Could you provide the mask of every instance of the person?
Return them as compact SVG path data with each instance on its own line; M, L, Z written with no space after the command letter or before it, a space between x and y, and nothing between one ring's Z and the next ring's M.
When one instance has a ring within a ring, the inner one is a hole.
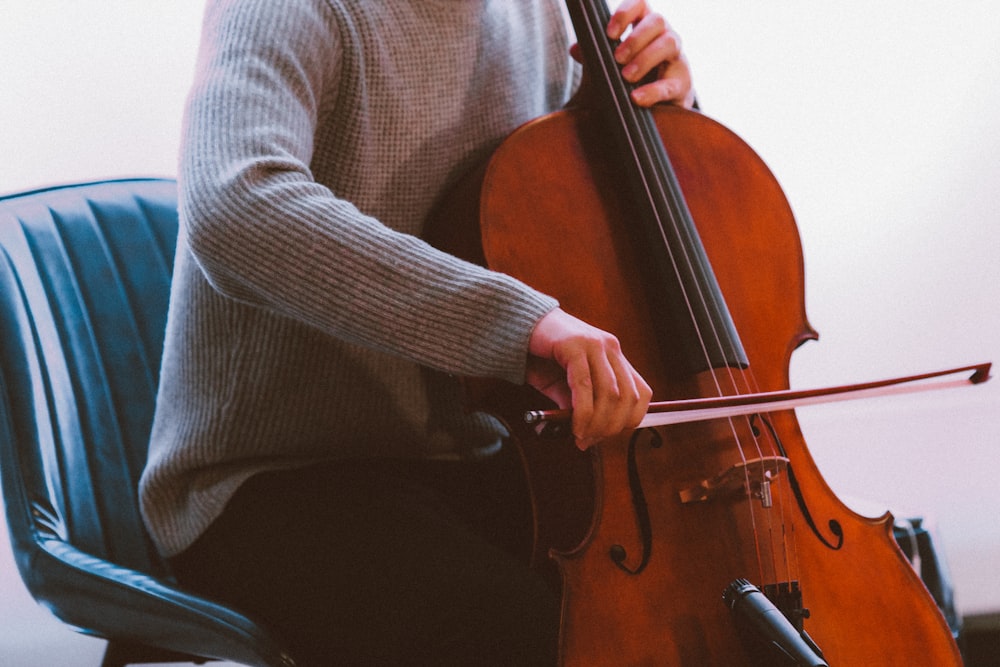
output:
M206 9L194 84L187 103L178 180L181 223L155 417L139 497L150 535L183 586L234 605L270 626L300 664L527 665L556 663L559 597L519 556L530 535L530 507L501 423L488 415L464 411L458 376L476 376L530 384L573 412L573 431L582 449L637 423L649 400L649 389L612 336L571 316L552 298L514 279L438 251L419 238L435 201L519 124L564 105L580 79L562 6L555 0L213 0ZM692 103L690 72L675 32L644 0L624 0L607 26L625 77L635 82L654 71L657 79L635 89L636 104Z

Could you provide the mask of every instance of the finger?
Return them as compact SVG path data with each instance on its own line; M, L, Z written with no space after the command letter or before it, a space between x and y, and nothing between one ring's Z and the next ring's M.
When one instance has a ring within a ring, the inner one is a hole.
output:
M595 442L614 434L621 430L619 423L621 421L620 408L621 395L619 363L616 358L620 356L613 349L610 355L603 347L591 351L588 360L591 383L592 409L588 420L575 424L574 432L580 441L586 443Z
M648 412L650 402L652 398L652 389L640 374L629 364L629 370L631 374L636 392L636 400L633 405L627 421L626 428L637 428Z
M681 41L679 35L673 31L662 16L658 14L650 14L642 19L619 45L615 49L615 58L618 63L626 66L625 70L637 70L641 72L640 77L661 63L672 61L680 57L681 51Z
M661 102L673 103L690 109L694 103L694 91L692 85L692 78L686 60L682 59L669 64L664 70L660 77L649 83L635 88L631 94L633 101L639 106L648 107Z
M651 388L622 355L614 355L608 358L608 368L613 370L616 390L602 393L595 390L594 414L586 430L575 430L577 447L584 450L627 429L636 428L646 415L652 394Z
M594 415L594 380L590 363L586 354L579 354L568 361L565 367L567 385L571 393L571 401L573 413L572 422L572 430L578 441L578 445L583 441L592 441L591 425Z
M650 107L658 103L673 103L690 109L693 104L693 95L690 91L690 87L686 86L683 81L665 79L661 79L635 89L631 94L631 98L640 107Z
M559 409L568 409L572 407L572 394L566 380L565 370L554 361L532 357L528 363L526 375L526 383L550 399Z
M623 353L609 359L615 371L617 386L617 399L611 421L608 422L606 434L613 435L629 428L635 428L645 415L652 392L645 380L638 374Z
M607 27L607 33L608 37L615 40L620 39L627 29L638 21L644 16L649 13L649 8L645 0L624 0L619 5L613 14Z
M630 366L621 354L609 357L609 361L614 373L616 388L614 392L607 397L609 401L609 409L605 423L603 427L605 435L614 435L625 429L628 425L629 419L638 394Z
M615 60L623 66L622 75L626 80L634 83L665 63L671 63L681 58L680 37L667 27L662 17L655 14L646 17L638 27L630 33L627 39L619 45L615 52Z

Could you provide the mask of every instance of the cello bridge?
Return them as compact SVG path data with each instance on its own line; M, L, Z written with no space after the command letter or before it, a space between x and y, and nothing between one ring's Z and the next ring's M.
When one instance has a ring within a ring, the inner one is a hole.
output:
M702 480L696 484L681 489L679 495L682 503L704 502L724 496L729 496L741 491L747 496L760 500L763 507L768 508L772 506L771 482L776 476L786 470L789 462L788 458L777 456L751 459L737 463L711 478Z

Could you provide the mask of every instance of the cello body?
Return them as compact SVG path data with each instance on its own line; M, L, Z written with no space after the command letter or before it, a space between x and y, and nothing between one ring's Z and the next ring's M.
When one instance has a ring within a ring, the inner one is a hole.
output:
M783 664L745 639L723 601L723 590L738 577L778 592L794 584L802 599L790 608L831 665L962 665L959 652L944 618L892 536L891 515L868 519L851 511L831 491L816 468L792 411L650 429L610 440L585 453L576 451L570 438L548 440L518 422L519 405L502 414L520 445L536 508L536 559L541 566L548 555L558 564L563 594L562 665L750 666ZM631 208L613 160L601 158L607 146L596 113L563 110L528 124L502 144L485 171L479 210L485 263L558 297L564 309L618 336L626 354L654 390L654 397L689 398L717 391L718 373L687 373L672 362L669 343L650 316L649 288L640 273L642 247L623 231ZM795 220L776 180L758 156L727 129L701 114L666 106L655 111L656 122L750 362L748 369L727 369L721 392L736 393L748 374L759 391L786 389L791 352L815 334L805 316L802 254ZM763 453L746 454L740 441L765 440ZM764 507L758 486L765 477L771 479L769 507ZM776 459L759 476L746 459ZM793 469L801 503L787 481Z
M791 410L634 430L581 453L567 434L548 435L521 420L522 411L540 407L541 395L512 389L477 393L476 404L504 419L521 451L535 512L534 565L553 574L563 594L560 663L567 666L640 665L697 667L962 665L958 648L941 612L894 541L890 514L868 519L848 509L822 479ZM702 114L672 107L658 107L637 121L602 32L609 16L592 1L567 2L585 55L585 72L602 71L614 103L596 110L583 103L530 122L508 137L474 179L475 190L453 199L435 218L469 220L467 238L456 238L452 223L444 249L515 277L558 299L564 310L619 337L624 353L662 401L785 390L792 351L816 336L805 315L803 257L796 223L781 188L762 160L739 137ZM734 584L743 580L760 588L815 659L792 659L736 611Z

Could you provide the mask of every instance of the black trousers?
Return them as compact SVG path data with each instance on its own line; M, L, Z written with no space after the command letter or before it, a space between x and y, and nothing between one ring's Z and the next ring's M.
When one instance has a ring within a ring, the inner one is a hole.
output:
M333 665L461 665L548 666L556 663L559 620L559 595L526 564L531 531L530 506L518 462L508 453L484 462L344 462L300 470L265 473L248 481L199 541L170 561L182 585L240 608L275 630L302 667Z

